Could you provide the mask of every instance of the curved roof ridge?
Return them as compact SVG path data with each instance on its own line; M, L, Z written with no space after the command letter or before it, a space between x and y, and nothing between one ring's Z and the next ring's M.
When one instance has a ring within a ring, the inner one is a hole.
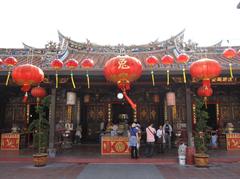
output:
M160 41L159 43L158 39L158 37L155 41L147 43L148 44L142 44L136 45L138 44L128 45L124 45L124 47L144 47L153 45L157 45L166 44L166 42L173 41L177 38L183 38L184 36L185 29L182 30L182 31L175 35L165 40ZM78 42L74 40L71 39L71 38L64 35L58 30L58 34L60 42L64 37L64 39L69 41L70 43L72 42L73 44L81 46L82 45L86 45L86 42ZM96 43L92 43L91 41L91 45L97 47L116 47L120 45L100 45ZM88 39L87 40L88 42Z

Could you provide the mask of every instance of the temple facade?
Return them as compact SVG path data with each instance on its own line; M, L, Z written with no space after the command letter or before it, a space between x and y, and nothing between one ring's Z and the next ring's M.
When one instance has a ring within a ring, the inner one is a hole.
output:
M3 61L6 57L13 56L19 61L17 65L29 63L38 66L44 71L45 75L44 81L40 85L46 89L52 101L48 116L53 134L56 134L56 127L57 123L69 123L73 124L73 132L79 124L82 126L83 140L97 142L101 131L101 122L105 125L108 122L118 123L121 118L125 118L129 121L138 120L142 127L146 127L152 121L156 127L168 119L172 125L174 133L181 130L191 133L195 123L193 98L197 95L197 89L201 83L191 78L189 71L189 66L195 61L202 58L208 58L217 60L220 64L222 68L221 76L212 79L211 82L214 94L207 99L207 110L209 113L208 125L212 130L216 130L224 132L227 124L232 123L236 131L240 131L240 89L239 72L240 68L239 61L240 56L234 57L231 61L223 57L222 53L227 47L221 46L221 42L209 47L200 47L195 43L190 41L184 42L184 31L162 42L156 41L147 44L126 46L122 44L114 46L105 46L92 43L88 40L83 43L76 42L58 32L59 38L59 43L50 42L43 48L35 48L25 44L23 49L0 49L0 57ZM36 100L29 95L28 103L22 103L22 98L24 94L16 84L10 78L9 85L5 85L7 74L10 69L1 64L0 77L0 113L1 117L0 124L0 129L1 133L11 131L13 125L18 127L20 131L26 130L31 122L36 116L34 108L36 105ZM111 58L123 54L135 57L142 62L143 72L140 78L131 84L129 95L133 101L137 104L137 111L132 110L130 106L125 99L118 99L117 94L121 92L117 85L106 80L103 73L103 69L106 62ZM59 85L57 90L55 86L55 70L51 68L50 64L52 60L57 58L65 62L72 57L80 63L84 58L91 58L94 62L94 67L87 70L90 78L90 89L87 85L86 70L79 67L73 71L76 88L73 88L70 76L70 69L64 68L58 71ZM151 76L151 68L145 61L147 57L153 55L160 59L166 54L172 55L175 59L179 54L184 52L190 56L189 62L183 65L175 62L171 65L164 65L159 63L153 67L155 78L155 86L152 85ZM166 96L170 92L175 93L176 105L169 105ZM75 94L76 98L75 102L69 106L68 101L68 95ZM232 63L233 73L233 78L230 77L229 70L229 63ZM182 67L186 67L186 84L184 81ZM167 70L170 71L169 86L167 83ZM240 47L232 47L238 51Z

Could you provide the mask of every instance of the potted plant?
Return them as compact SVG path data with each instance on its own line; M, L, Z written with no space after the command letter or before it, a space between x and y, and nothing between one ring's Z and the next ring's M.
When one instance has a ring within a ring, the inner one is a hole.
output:
M38 118L32 121L30 125L29 126L29 131L32 131L33 133L33 143L35 150L36 148L38 152L35 154L33 154L33 159L35 166L39 167L40 166L45 166L47 162L47 159L48 155L46 152L46 151L48 144L49 123L46 117L46 113L49 107L50 102L49 97L45 97L42 101L42 104L35 107L36 113L38 114Z
M196 150L196 154L194 155L195 165L199 167L204 167L208 166L208 163L209 155L206 154L207 148L207 144L210 138L210 136L207 131L208 127L207 126L207 119L209 118L208 114L204 109L204 101L198 98L195 98L195 102L196 108L195 107L196 118L196 122L194 134L194 142Z

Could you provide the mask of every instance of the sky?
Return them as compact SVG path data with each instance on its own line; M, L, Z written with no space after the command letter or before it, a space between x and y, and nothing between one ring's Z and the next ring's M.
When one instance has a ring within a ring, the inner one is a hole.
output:
M240 45L240 9L235 8L240 0L66 0L3 0L0 4L1 8L0 13L1 20L0 33L0 48L22 48L24 43L33 47L42 48L50 41L58 42L58 30L66 36L78 42L86 42L87 38L93 43L104 45L115 45L119 44L130 45L134 44L138 45L142 44L146 44L157 39L160 41L165 40L185 29L185 42L189 39L199 44L199 46L207 46L212 45L221 40L226 44L229 39L229 45Z

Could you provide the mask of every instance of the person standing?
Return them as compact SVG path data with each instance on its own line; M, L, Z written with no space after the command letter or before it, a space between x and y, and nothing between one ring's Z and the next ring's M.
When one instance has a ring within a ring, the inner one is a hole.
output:
M134 159L134 158L137 159L138 157L137 142L137 138L138 130L135 123L132 123L131 127L129 129L129 145L131 149L131 158Z
M167 122L163 125L163 130L165 134L165 138L167 146L167 147L170 151L171 147L171 141L172 131L172 127L169 123L169 121L165 121Z
M152 157L154 150L154 146L155 138L156 130L157 129L153 128L153 124L151 123L146 129L146 140L147 144L146 147L146 151L145 153L147 157Z
M162 152L160 153L164 153L165 147L165 133L163 129L162 125L160 125L158 130L157 131L156 136L157 134L157 141L159 149L159 153Z

